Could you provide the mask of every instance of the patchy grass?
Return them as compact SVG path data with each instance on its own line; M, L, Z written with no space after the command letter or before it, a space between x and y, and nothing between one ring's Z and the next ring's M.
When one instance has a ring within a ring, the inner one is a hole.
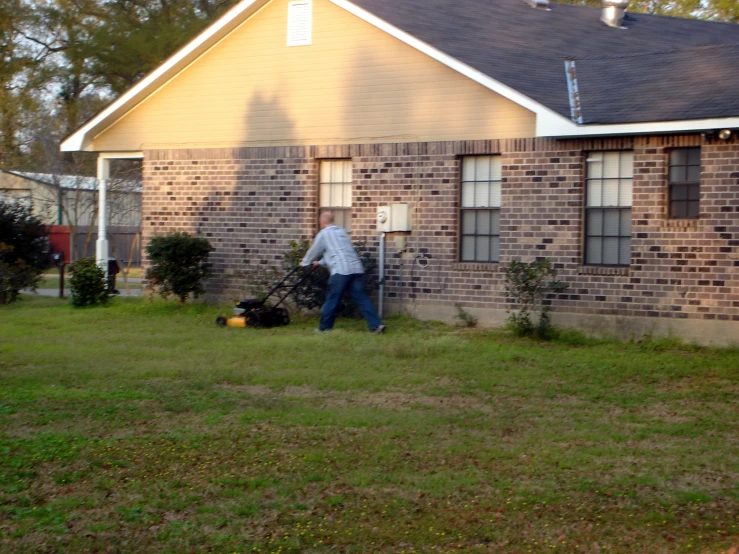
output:
M66 300L25 297L20 304L0 308L0 552L126 552L503 552L722 553L739 544L738 350L689 347L671 341L621 345L569 333L550 343L516 339L499 330L462 329L404 319L390 319L386 335L369 335L361 321L340 320L336 332L314 336L315 320L300 319L287 327L269 330L218 328L214 323L218 307L116 298L110 307L74 310Z

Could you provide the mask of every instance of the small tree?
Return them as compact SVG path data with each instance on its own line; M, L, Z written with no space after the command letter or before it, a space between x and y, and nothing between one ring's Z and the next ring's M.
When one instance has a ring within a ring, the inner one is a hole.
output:
M47 235L47 229L39 219L32 215L31 207L19 204L0 201L0 304L12 303L16 300L21 289L28 288L35 289L39 282L44 269L49 266L49 255Z
M544 258L531 263L512 261L505 271L505 287L506 295L519 310L512 312L508 319L509 325L515 334L521 336L532 335L542 338L548 338L551 334L552 328L549 316L551 308L547 301L549 295L565 291L569 287L566 283L556 280L557 273L548 259ZM532 316L538 311L538 322L532 322Z
M108 285L105 273L97 264L95 258L88 257L77 260L70 265L70 271L72 275L70 282L70 286L72 298L72 304L77 307L92 306L106 303L109 299L109 294Z
M165 298L172 294L179 298L183 305L191 293L197 298L204 292L203 281L210 275L212 264L208 262L209 255L213 250L209 241L203 237L193 236L185 232L176 232L163 236L153 237L145 249L151 265L146 272L146 277L154 287L158 287L160 295Z

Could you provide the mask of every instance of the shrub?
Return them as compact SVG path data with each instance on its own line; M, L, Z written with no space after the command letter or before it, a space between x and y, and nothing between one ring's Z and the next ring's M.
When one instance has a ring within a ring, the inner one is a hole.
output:
M109 299L108 283L104 271L97 264L95 258L90 257L80 259L72 263L69 269L72 275L70 282L70 287L72 298L72 305L80 307L97 305L106 303Z
M512 261L505 270L505 287L506 295L519 310L512 312L508 319L509 326L516 335L523 336L533 335L542 338L550 338L553 330L549 315L551 308L547 299L551 294L563 292L568 288L567 284L556 280L557 273L548 259L544 258L531 263ZM531 319L538 310L538 320L535 324Z
M167 235L153 237L146 249L147 256L151 265L146 272L146 278L152 286L157 287L161 296L166 298L173 293L183 305L191 293L196 298L204 292L203 280L207 279L211 272L212 264L207 261L213 249L209 241L205 238L191 235L185 232L175 232Z
M461 303L455 302L454 306L455 306L457 313L455 317L458 321L458 326L471 328L472 327L476 327L478 323L478 318L473 315L466 310L464 308Z
M0 305L16 301L20 290L26 288L35 289L39 282L44 269L49 265L49 256L47 234L47 229L39 219L33 216L31 207L0 201Z

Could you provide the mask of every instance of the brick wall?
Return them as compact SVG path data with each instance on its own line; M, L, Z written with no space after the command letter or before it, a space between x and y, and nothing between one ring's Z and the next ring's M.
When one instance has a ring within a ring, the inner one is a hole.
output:
M175 229L201 232L214 243L216 277L210 284L212 290L234 298L246 289L240 273L248 265L278 265L290 239L309 238L315 232L318 164L321 159L353 159L353 236L367 239L371 249L377 252L376 210L381 204L410 203L414 230L407 235L388 236L386 298L400 308L461 306L497 310L505 309L502 268L511 260L531 261L541 256L551 259L570 288L553 301L555 312L649 318L739 320L739 140L726 141L694 135L577 140L531 139L425 143L150 151L145 152L144 239ZM632 213L632 259L630 268L584 267L582 258L585 160L589 150L633 150L635 156ZM500 264L458 263L460 156L477 154L501 154L503 163ZM670 147L702 146L701 217L698 221L667 220L666 169Z

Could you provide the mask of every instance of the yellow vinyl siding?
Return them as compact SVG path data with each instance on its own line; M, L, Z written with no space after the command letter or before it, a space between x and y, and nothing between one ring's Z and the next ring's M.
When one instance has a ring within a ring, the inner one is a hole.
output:
M92 149L100 151L280 144L333 144L367 142L422 141L530 137L535 133L535 114L477 84L326 0L313 0L313 29L311 46L287 47L287 0L274 0L151 96L95 138Z

